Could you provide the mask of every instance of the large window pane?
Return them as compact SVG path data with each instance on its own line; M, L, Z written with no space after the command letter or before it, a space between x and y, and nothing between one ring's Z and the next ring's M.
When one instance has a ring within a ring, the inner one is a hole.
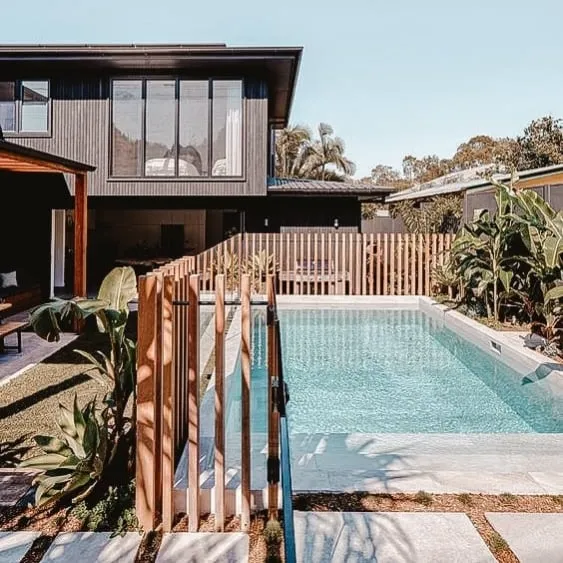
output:
M112 174L118 176L140 176L142 172L142 125L143 115L142 92L142 81L115 80L113 84L112 107L113 122L112 127Z
M175 88L176 84L174 80L159 81L150 79L146 84L146 154L145 175L150 176L175 176L176 153L175 138L175 121L176 111Z
M21 97L22 101L21 112L21 131L28 132L48 132L49 125L48 121L49 105L49 85L48 81L23 81L21 85Z
M242 172L242 81L213 81L213 165L212 172L213 176L240 176Z
M179 150L179 159L178 176L208 176L209 101L209 81L180 81L179 136L180 145Z
M0 126L4 132L14 132L16 125L16 112L15 89L15 82L0 82Z

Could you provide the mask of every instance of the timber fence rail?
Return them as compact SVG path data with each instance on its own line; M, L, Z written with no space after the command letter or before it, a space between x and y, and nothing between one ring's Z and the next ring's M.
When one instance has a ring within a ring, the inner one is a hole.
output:
M228 290L239 289L242 275L249 275L252 290L265 294L267 275L274 275L277 295L432 295L437 289L435 270L447 261L454 236L450 234L354 233L348 232L337 233L316 231L293 233L252 233L238 234L195 257L194 272L201 274L201 290L214 292L215 275L224 274Z

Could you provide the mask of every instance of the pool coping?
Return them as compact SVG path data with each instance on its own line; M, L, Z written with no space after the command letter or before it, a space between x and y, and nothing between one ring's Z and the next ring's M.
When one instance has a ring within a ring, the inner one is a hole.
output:
M516 494L563 494L563 466L546 452L563 450L563 433L511 434L509 439L515 442L511 451L502 455L491 454L496 458L490 464L491 472L482 467L482 446L477 437L494 444L499 434L470 434L418 434L417 438L428 436L428 440L419 440L425 449L435 443L447 449L455 446L456 441L467 441L466 450L460 450L453 469L446 464L446 470L417 470L415 466L386 471L385 479L381 479L381 469L335 471L327 468L327 462L332 465L340 463L345 452L330 453L325 462L314 452L299 452L294 474L294 492L335 492L358 491L377 493L382 492L415 492L422 489L438 493L457 493L464 492L490 494L505 492ZM563 394L563 365L539 353L524 347L520 337L523 333L505 333L486 326L426 296L278 296L278 309L361 308L405 310L419 310L461 336L514 370L530 382L537 382L550 393ZM202 475L202 510L211 511L214 497L213 468L204 461L212 459L214 419L213 410L215 372L213 372L201 404L201 433L203 446ZM237 308L226 336L225 353L225 373L226 385L236 369L240 350L240 309ZM240 512L241 500L238 472L237 467L227 474L226 502L228 515ZM265 486L252 487L252 506L256 509L264 508L267 496L264 467L252 467L253 484L258 481ZM356 441L392 438L400 441L408 435L402 434L381 435L350 433L346 437ZM185 486L177 478L175 494L177 508L185 510L186 502ZM260 453L264 451L263 437L253 433L253 451ZM463 459L478 466L480 471L454 470ZM313 443L318 436L302 434L299 439ZM186 463L185 450L176 472L177 477ZM522 460L522 471L515 471L514 460ZM240 433L228 433L231 439L240 440ZM371 452L366 457L381 458L381 453ZM526 451L521 453L518 444L526 444ZM431 456L439 462L441 453L435 453ZM529 444L531 435L538 448ZM308 462L314 459L315 463L311 467ZM476 438L477 443L472 445L472 438Z

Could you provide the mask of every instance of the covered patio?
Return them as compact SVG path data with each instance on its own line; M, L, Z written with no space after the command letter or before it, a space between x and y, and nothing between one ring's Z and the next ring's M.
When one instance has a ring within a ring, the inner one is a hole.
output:
M2 222L10 225L2 234L4 239L10 236L10 240L0 240L0 244L6 247L13 246L14 241L23 240L27 237L38 237L38 228L33 224L33 214L29 221L14 221L13 217L19 215L25 217L29 208L33 207L38 199L44 202L45 209L57 209L57 202L61 201L60 193L56 195L53 189L53 202L50 194L40 188L51 189L52 185L63 186L64 195L73 198L73 216L74 220L73 233L74 246L73 253L73 277L72 294L77 297L85 297L87 293L87 260L88 184L87 179L88 173L96 169L93 166L20 145L3 139L0 131L0 184L3 188L3 213ZM51 268L53 261L53 248L49 253ZM5 307L4 316L10 315L9 307ZM29 185L33 190L25 192ZM12 221L7 220L12 216Z

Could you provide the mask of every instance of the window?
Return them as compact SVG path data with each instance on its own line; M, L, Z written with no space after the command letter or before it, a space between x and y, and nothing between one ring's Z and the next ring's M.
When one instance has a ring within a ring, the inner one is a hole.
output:
M241 80L133 79L129 80L114 80L112 91L112 175L118 177L213 177L217 176L242 177L242 134L243 124L242 105L243 89Z
M175 81L163 81L149 80L146 84L146 121L145 144L145 176L151 176L155 175L162 176L174 176L176 168L175 117L176 111Z
M44 133L49 133L49 114L50 106L48 81L8 81L0 82L0 125L4 132L25 134Z
M242 167L242 84L238 81L214 81L213 86L213 166L212 172L213 176L240 176Z
M138 80L122 81L113 81L112 103L113 111L112 144L112 152L113 174L120 176L140 176L142 169L142 127L143 112L142 91L142 82Z
M179 167L178 172L180 176L207 176L209 168L209 81L180 81L179 133Z
M16 88L15 82L0 82L0 125L4 132L16 132L16 98L15 94Z

